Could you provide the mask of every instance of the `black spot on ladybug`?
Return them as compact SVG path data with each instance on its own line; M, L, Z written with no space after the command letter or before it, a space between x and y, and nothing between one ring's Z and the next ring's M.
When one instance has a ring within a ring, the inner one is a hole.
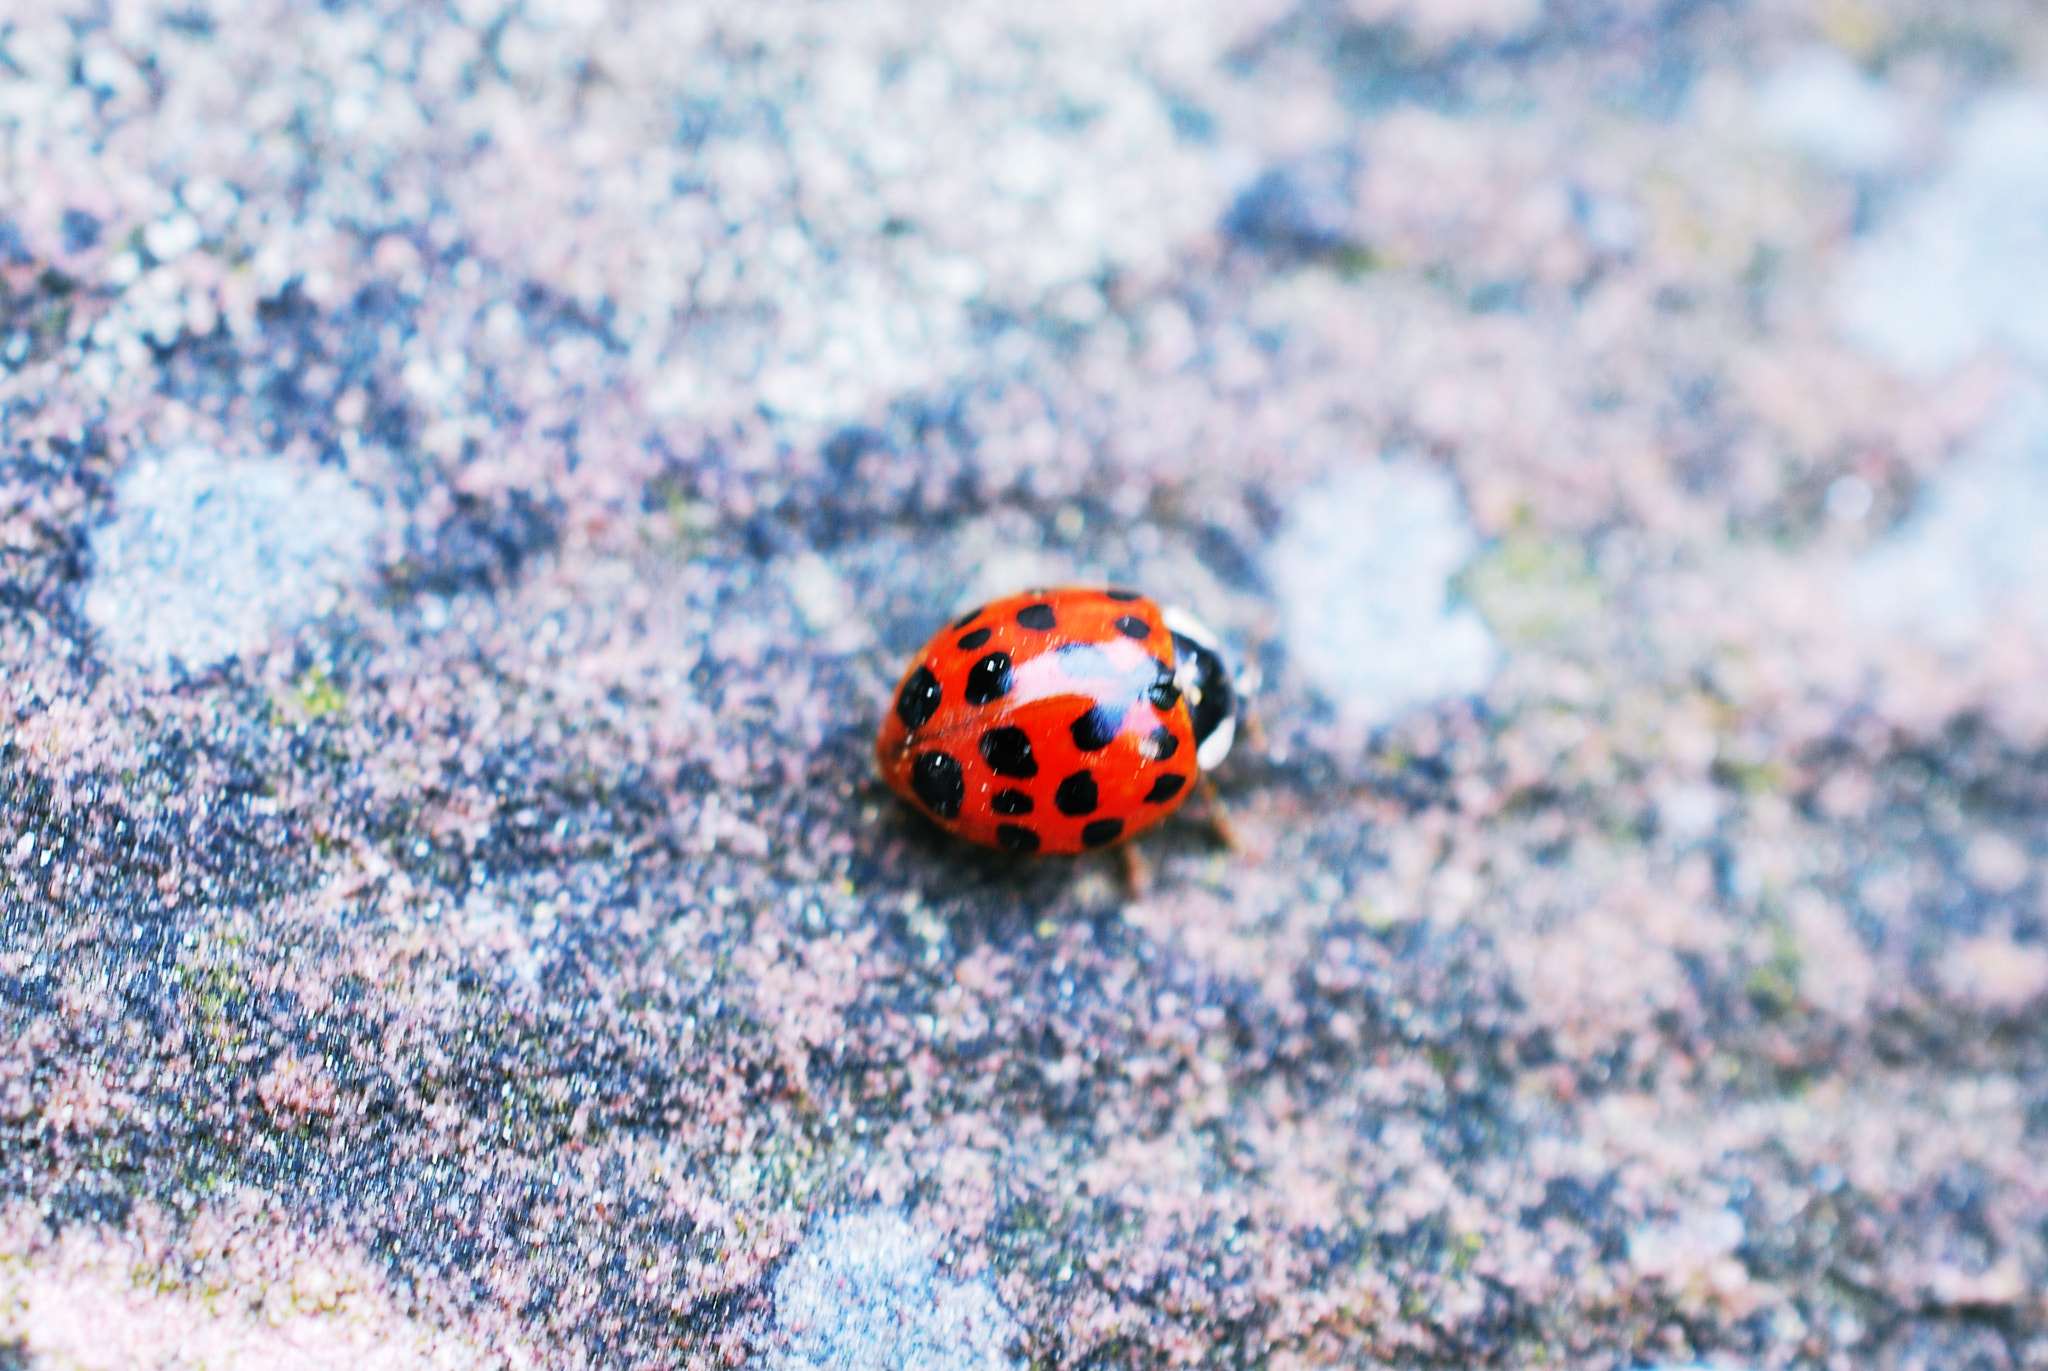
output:
M1172 710L1181 700L1181 692L1174 680L1172 668L1162 661L1155 659L1156 670L1154 679L1147 691L1147 696L1154 707L1162 711Z
M1152 630L1151 625L1142 618L1132 615L1125 615L1116 620L1115 625L1119 632L1130 638L1141 640L1150 637Z
M989 640L993 632L988 626L971 631L959 638L956 645L961 650L973 650L979 648Z
M985 705L1001 698L1009 692L1012 682L1012 663L1008 653L994 652L983 657L970 669L964 691L967 702L974 705Z
M1055 795L1055 806L1061 813L1070 817L1080 817L1094 812L1098 806L1099 796L1097 785L1090 771L1084 770L1067 777L1058 786Z
M1051 605L1044 603L1030 604L1017 612L1016 621L1025 628L1040 631L1047 631L1053 629L1057 623L1056 615Z
M979 749L986 762L998 775L1018 779L1030 779L1039 773L1028 734L1023 729L1013 726L1001 726L988 731L980 738Z
M912 791L934 814L943 819L952 819L958 817L965 794L964 773L959 763L948 754L941 752L926 752L918 755L912 765Z
M998 826L996 835L999 843L1005 850L1015 853L1027 853L1036 851L1040 846L1040 837L1032 830L1024 826L1005 824Z
M1142 749L1150 760L1163 761L1169 759L1177 752L1180 742L1170 729L1161 727L1156 729L1148 736Z
M1163 803L1171 799L1181 791L1186 783L1186 777L1178 774L1168 774L1157 778L1145 797L1147 803Z
M1121 835L1124 826L1122 819L1108 818L1090 822L1083 828L1081 836L1084 846L1091 847L1101 846L1113 841Z
M996 793L991 800L991 809L996 813L1008 816L1027 815L1034 811L1034 803L1030 795L1018 789L1006 789Z
M1106 598L1120 602L1131 602L1142 598L1138 592L1123 588L1109 588L1104 591Z
M1121 712L1108 710L1097 704L1074 721L1069 730L1076 747L1083 752L1098 751L1108 746L1118 734L1122 720Z
M956 631L965 627L981 615L985 606L975 609L954 622L951 627Z
M896 702L896 713L907 729L914 730L928 722L938 710L942 696L942 689L934 674L927 668L920 665L903 684Z

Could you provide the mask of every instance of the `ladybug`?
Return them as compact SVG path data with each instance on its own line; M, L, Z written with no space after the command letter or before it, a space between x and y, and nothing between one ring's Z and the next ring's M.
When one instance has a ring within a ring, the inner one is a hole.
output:
M963 616L928 642L908 670L876 740L877 767L889 786L949 831L976 843L1016 853L1072 854L1117 843L1158 823L1186 800L1198 775L1222 762L1236 734L1238 698L1214 634L1195 619L1127 589L1069 587L1001 597Z

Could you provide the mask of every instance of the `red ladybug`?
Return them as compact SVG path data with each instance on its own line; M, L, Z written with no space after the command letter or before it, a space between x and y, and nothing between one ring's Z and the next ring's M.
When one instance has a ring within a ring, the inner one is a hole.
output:
M1184 802L1199 772L1220 764L1235 738L1237 698L1213 633L1183 611L1166 610L1131 590L1070 587L1002 597L962 617L927 643L904 678L876 742L878 767L889 786L949 830L971 841L1017 853L1076 853L1122 841L1158 822Z

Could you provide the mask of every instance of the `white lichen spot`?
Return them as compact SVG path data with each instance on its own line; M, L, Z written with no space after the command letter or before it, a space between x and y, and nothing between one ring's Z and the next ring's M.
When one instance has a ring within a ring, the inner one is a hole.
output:
M2048 950L2038 945L2017 943L2008 933L1996 932L1962 941L1948 951L1937 966L1937 979L1952 997L1980 1012L2018 1013L2048 994Z
M1838 310L1848 337L1905 370L1931 373L1959 364L1987 346L2000 346L2037 365L2048 366L2048 100L2038 95L2000 95L1981 100L1958 132L1953 161L1898 218L1852 255L1839 285Z
M1902 632L1946 653L1978 651L1997 639L2029 631L2048 641L2048 541L2040 533L2048 524L2048 391L2036 389L2021 394L1973 446L1925 487L1911 517L1854 564L1848 586L1849 601L1866 624Z
M366 494L335 471L299 469L277 460L228 459L194 446L136 464L123 476L115 492L116 517L90 537L94 572L84 602L84 612L112 654L146 667L175 663L198 670L262 645L275 633L334 609L341 589L362 576L369 563L380 515Z
M1017 1364L1010 1350L1021 1332L985 1279L954 1280L943 1272L935 1256L936 1241L893 1211L877 1210L833 1219L812 1233L791 1255L775 1281L776 1320L784 1341L773 1363L782 1371L1005 1371Z
M1972 885L1992 895L2008 895L2025 882L2029 873L2029 860L2024 847L2002 834L1986 833L1974 839L1966 850L1963 865Z
M871 636L851 589L830 562L815 552L805 552L781 564L782 578L803 625L827 651L848 653L865 645Z
M1846 172L1876 172L1897 163L1907 151L1908 125L1903 101L1885 86L1859 70L1847 55L1834 48L1812 48L1777 69L1763 82L1757 93L1756 115L1763 134L1833 167Z
M1291 661L1314 687L1349 716L1377 725L1418 702L1479 691L1493 675L1497 654L1491 634L1475 611L1450 602L1449 581L1472 556L1478 543L1450 477L1416 461L1396 460L1363 465L1296 496L1270 562Z
M1726 1301L1745 1292L1749 1284L1748 1270L1735 1254L1745 1239L1745 1226L1741 1216L1731 1209L1715 1207L1685 1212L1666 1222L1648 1222L1634 1229L1628 1237L1629 1261L1639 1275L1657 1280L1682 1299L1708 1298Z

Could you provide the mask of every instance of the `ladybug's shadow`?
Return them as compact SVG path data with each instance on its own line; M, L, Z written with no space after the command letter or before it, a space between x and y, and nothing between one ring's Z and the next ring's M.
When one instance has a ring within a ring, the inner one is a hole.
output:
M1171 882L1162 890L1159 870L1167 861L1212 855L1226 849L1201 817L1176 815L1133 840L1138 869L1152 873L1149 892L1133 884L1133 870L1116 847L1074 856L1008 854L966 843L877 786L889 806L867 850L858 858L867 869L855 876L862 889L916 892L920 901L967 941L1007 943L1015 938L1043 934L1047 924L1115 922L1125 906L1142 895L1170 894Z
M943 898L997 900L1024 904L1044 913L1069 896L1077 870L1103 862L1098 853L1080 857L1011 854L979 846L958 837L892 796L896 811L893 828L903 850L906 877L925 891L928 900Z

